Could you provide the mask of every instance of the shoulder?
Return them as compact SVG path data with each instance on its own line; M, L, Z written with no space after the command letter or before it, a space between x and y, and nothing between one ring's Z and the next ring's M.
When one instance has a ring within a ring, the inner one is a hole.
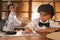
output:
M12 16L13 14L14 13L10 12L9 16Z
M56 22L54 19L50 19L49 22Z
M34 18L32 22L39 22L41 20L38 18L35 19Z
M59 22L55 22L57 21L51 19L50 21L49 21L51 26L55 27L59 27Z
M54 24L58 24L60 23L52 19L50 19L49 22Z
M54 24L59 25L59 22L56 21L52 19L48 22L50 22L50 24L53 24L56 25Z

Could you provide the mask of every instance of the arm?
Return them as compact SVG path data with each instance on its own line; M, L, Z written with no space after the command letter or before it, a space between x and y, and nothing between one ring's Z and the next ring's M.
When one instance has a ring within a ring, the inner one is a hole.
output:
M17 22L20 24L22 23L22 19L19 18L19 20L15 15L14 18L16 21Z
M32 30L28 27L26 27L24 31L24 33L32 33Z
M36 32L55 32L53 31L60 29L58 28L46 28L48 29L36 30Z
M12 16L14 17L13 21L14 19L13 24L16 26L20 26L22 24L23 20L20 18L19 20L16 16L17 15Z
M26 24L25 28L24 32L29 33L33 32L35 27L35 23L36 22L32 21L27 25Z
M50 27L45 29L37 30L35 31L46 32L54 32L56 30L60 29L60 26L58 22L56 22L52 21L52 23L50 20Z

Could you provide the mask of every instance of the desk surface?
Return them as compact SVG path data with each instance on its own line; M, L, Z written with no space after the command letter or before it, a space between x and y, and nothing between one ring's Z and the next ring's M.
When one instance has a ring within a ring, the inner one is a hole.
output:
M44 32L46 33L43 32L39 34L35 33L26 34L21 32L22 31L18 31L17 34L13 35L7 35L4 33L0 32L0 40L13 40L11 39L16 40L51 40L53 39L49 39L47 36L46 38L46 35L51 33ZM49 30L51 30L50 28ZM54 28L54 30L55 30L55 29ZM45 35L45 36L44 37L44 35Z
M55 40L60 40L60 32L55 32L48 34L47 37Z
M23 33L20 31L18 31L17 34L13 35L6 35L5 33L1 32L0 33L0 40L40 40L40 36L36 33L32 33L28 34Z
M19 33L18 31L16 35L5 35L5 33L0 32L0 40L51 40L47 38L35 33L27 34L21 34L20 30Z
M12 35L8 35L4 32L0 32L0 36L41 36L39 34L34 32L32 33L30 33L28 34L21 31L17 31L17 33Z

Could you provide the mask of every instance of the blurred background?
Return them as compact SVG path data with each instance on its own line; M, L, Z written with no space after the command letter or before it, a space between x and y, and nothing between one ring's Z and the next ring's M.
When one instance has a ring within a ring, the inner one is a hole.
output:
M16 12L17 12L17 16L23 18L23 20L25 20L24 22L25 22L24 27L29 22L34 19L39 18L40 15L39 15L39 13L37 12L38 7L42 4L48 4L48 3L51 4L55 8L55 15L54 16L52 19L56 20L57 21L60 22L60 0L0 0L0 22L1 20L4 20L2 21L3 23L2 24L5 22L5 20L7 20L8 16L9 15L7 11L7 7L10 3L14 3L17 6L17 11ZM1 23L1 22L0 23ZM1 25L1 24L0 25Z
M16 4L17 8L17 12L18 16L24 19L25 20L32 20L39 17L39 13L37 13L37 11L38 7L42 4L48 4L48 3L52 5L55 9L55 16L52 18L55 20L60 21L60 0L0 0L0 19L7 19L8 15L7 10L7 4L8 6L11 2L12 3Z

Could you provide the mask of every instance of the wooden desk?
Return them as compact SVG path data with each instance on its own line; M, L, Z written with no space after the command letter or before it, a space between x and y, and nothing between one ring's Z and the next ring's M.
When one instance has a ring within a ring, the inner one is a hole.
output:
M52 40L54 39L50 39L47 37L45 36L51 33L49 32L40 32L40 34L39 32L40 36L34 35L35 36L30 36L27 34L25 35L23 33L23 36L19 36L22 34L18 34L18 36L14 35L10 36L12 35L8 36L10 35L4 35L0 36L0 40ZM26 35L27 35L28 35L27 37ZM50 29L49 28L49 30L50 30ZM55 30L55 29L54 28L54 30ZM20 33L20 32L19 31L19 33Z
M24 34L18 33L14 35L7 35L4 33L0 32L0 40L40 40L41 38L42 37L38 35L38 36L34 34Z
M55 30L59 30L60 28L50 28L48 29L44 30L46 29L39 31L41 32L36 32L39 34L40 34L43 40L45 39L46 40L55 40L46 36L51 33L54 33ZM54 35L55 34L53 34L53 35Z
M0 37L0 40L40 40L40 38L35 36L32 37L28 36L3 36L5 37Z
M47 37L51 39L58 40L60 40L60 32L54 32L47 35Z

